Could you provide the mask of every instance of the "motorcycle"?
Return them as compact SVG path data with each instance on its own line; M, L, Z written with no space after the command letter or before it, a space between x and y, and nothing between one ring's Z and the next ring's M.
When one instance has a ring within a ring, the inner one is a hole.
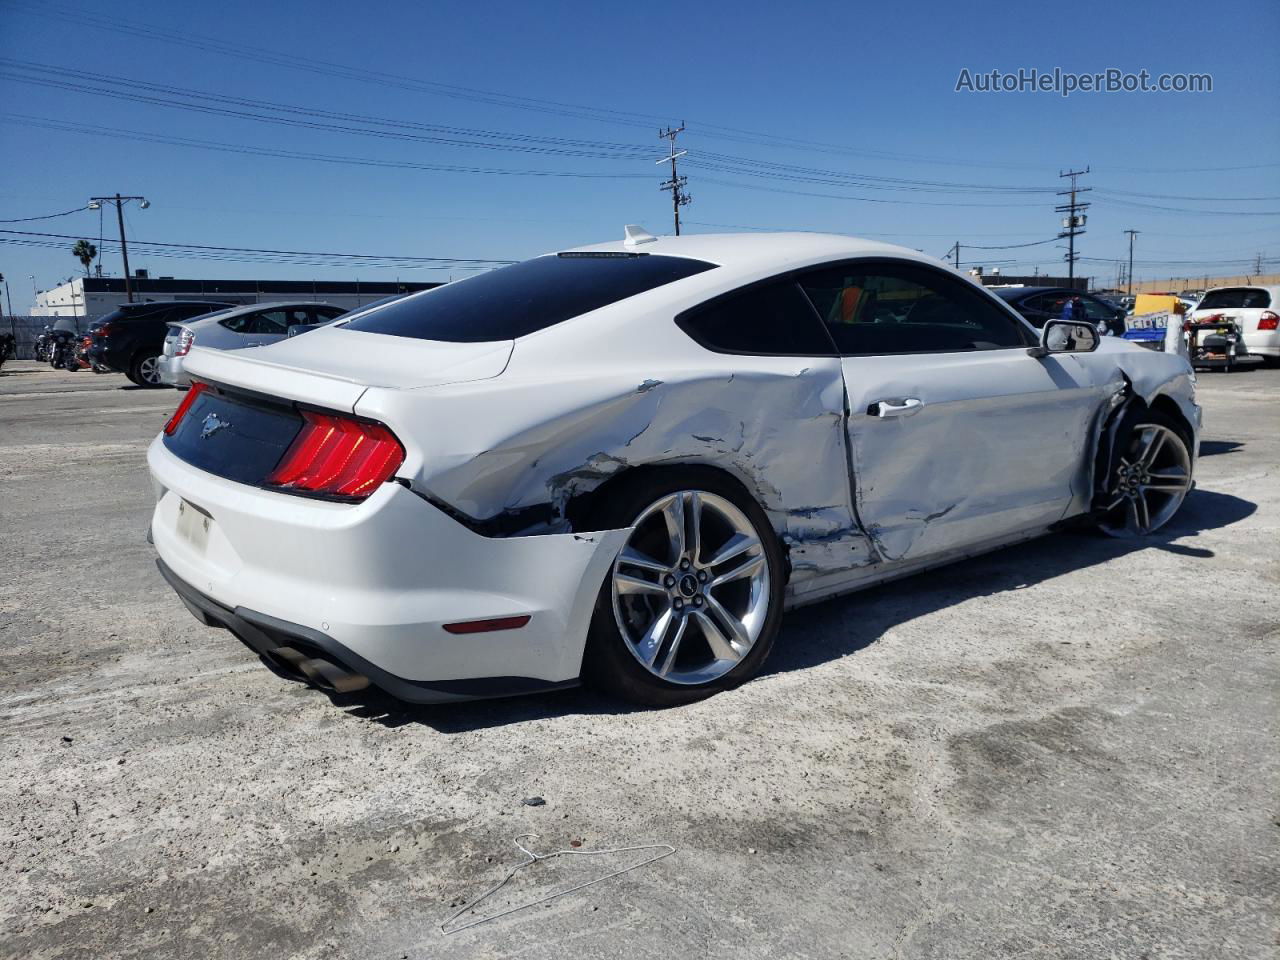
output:
M66 330L53 330L51 334L50 343L48 351L48 362L53 369L64 369L72 371L80 369L80 365L75 358L75 352L79 337L74 332Z
M52 335L54 331L52 326L46 325L41 332L35 339L34 344L34 359L39 362L48 362Z

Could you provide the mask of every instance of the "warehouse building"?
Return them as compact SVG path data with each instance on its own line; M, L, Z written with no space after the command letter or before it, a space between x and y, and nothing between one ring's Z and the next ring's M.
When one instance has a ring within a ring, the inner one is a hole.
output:
M441 284L431 282L375 281L200 280L167 277L151 278L143 270L130 280L134 302L194 300L240 304L280 301L315 301L352 309L390 295L429 289ZM93 321L127 302L125 281L121 278L88 277L73 279L36 295L32 316L77 318L82 321Z

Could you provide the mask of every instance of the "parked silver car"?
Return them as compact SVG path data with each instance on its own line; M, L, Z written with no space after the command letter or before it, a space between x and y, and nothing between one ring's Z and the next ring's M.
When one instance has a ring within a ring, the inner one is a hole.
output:
M161 382L174 387L188 387L191 381L184 371L185 359L193 343L213 349L232 350L263 346L285 339L291 327L307 326L326 323L346 313L344 308L328 304L309 302L282 302L249 305L206 315L192 321L170 324L158 365Z

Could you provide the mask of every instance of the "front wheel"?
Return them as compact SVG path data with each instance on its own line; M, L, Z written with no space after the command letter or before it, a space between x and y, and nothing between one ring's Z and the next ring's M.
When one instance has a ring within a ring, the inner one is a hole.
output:
M1147 411L1139 416L1129 430L1123 452L1117 459L1099 501L1098 526L1107 534L1118 537L1137 537L1153 533L1166 524L1180 508L1192 485L1192 465L1189 443L1179 425L1169 417L1154 411Z
M757 672L773 644L781 617L785 573L781 547L761 507L732 483L711 470L684 468L613 494L599 519L601 528L629 526L635 528L612 566L598 597L584 659L584 673L589 681L627 700L650 706L671 706L695 701L742 683Z

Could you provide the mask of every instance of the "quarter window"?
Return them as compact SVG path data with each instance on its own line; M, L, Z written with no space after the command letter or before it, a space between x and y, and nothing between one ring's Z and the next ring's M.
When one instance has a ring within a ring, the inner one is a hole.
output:
M1004 349L1025 346L1030 342L1018 322L960 280L914 264L884 261L856 261L803 274L798 281L813 304L842 355L876 355Z
M833 346L806 297L792 279L754 286L718 299L687 312L676 319L678 324L702 346L717 352L756 355L835 356Z

